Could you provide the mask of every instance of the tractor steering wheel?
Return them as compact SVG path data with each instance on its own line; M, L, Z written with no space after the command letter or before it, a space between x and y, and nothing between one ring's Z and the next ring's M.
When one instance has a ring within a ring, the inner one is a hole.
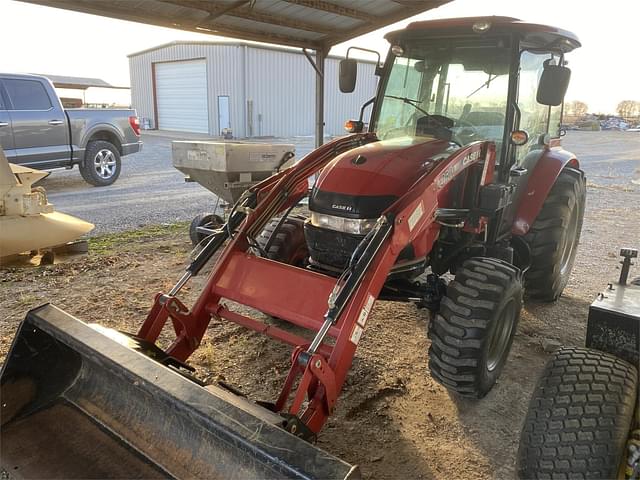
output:
M461 145L465 145L472 142L476 140L479 133L476 126L470 122L466 120L458 118L455 123L455 127L466 127L459 131L454 134L455 141Z

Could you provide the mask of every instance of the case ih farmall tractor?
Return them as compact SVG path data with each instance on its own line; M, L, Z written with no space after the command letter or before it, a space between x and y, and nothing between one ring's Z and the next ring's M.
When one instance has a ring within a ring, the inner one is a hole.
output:
M431 311L429 363L432 376L456 394L482 398L494 385L507 359L525 295L544 301L556 300L566 285L576 253L585 205L585 180L576 157L560 147L561 104L570 78L564 55L581 44L571 32L503 17L485 17L419 22L387 35L391 47L380 78L367 133L362 118L351 123L352 134L326 143L295 164L246 191L233 208L225 225L214 232L171 291L158 294L138 333L126 334L85 324L49 304L28 312L2 371L2 466L27 476L104 477L157 476L227 478L355 478L359 470L310 444L334 409L376 300L410 301ZM204 385L191 375L187 360L199 346L212 318L237 323L292 346L290 369L278 398L253 402L228 385ZM190 309L178 299L179 291L218 253L201 296ZM347 58L340 67L341 90L353 90L356 62ZM166 325L175 331L175 340L163 351L155 344ZM307 195L310 213L304 220L290 213ZM238 305L279 318L266 324ZM289 323L304 328L307 334L286 327ZM310 193L307 179L318 174Z

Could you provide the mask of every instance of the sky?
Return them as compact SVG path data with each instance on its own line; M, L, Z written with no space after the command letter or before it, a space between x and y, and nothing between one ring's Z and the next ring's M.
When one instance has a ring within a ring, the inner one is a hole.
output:
M583 46L567 56L573 77L565 100L580 100L588 103L590 112L603 113L614 113L618 102L625 100L640 100L640 68L638 44L638 33L640 14L640 0L608 0L602 3L591 0L455 0L449 4L332 48L331 54L343 55L351 45L375 49L386 55L388 44L382 35L388 31L402 28L412 21L442 18L487 15L500 15L516 17L529 22L549 24L578 34ZM128 54L175 40L219 40L223 38L213 36L140 24L22 3L11 0L0 0L0 28L3 46L0 50L0 72L19 72L96 77L115 85L129 86ZM128 103L127 92L90 90L85 97L88 102L116 101Z

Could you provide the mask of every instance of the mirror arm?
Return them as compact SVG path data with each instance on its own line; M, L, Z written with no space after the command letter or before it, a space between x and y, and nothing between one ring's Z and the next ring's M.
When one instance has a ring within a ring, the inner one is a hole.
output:
M349 53L352 49L372 53L376 55L377 57L377 64L379 65L381 62L381 57L379 52L374 50L359 47L355 46L352 46L347 49L346 56L347 60L349 57Z
M352 49L375 54L377 57L375 75L380 76L382 71L381 61L381 57L379 52L374 50L364 48L355 46L352 46L347 49L346 56L345 58L349 59L349 53Z
M375 96L373 97L362 105L360 112L359 118L359 122L361 122L363 121L364 111L367 106L371 104L375 101L376 97Z

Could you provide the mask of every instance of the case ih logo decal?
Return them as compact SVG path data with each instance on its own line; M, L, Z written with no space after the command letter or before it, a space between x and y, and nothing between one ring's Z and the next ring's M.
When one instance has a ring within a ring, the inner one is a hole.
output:
M353 206L347 205L332 204L331 208L333 209L350 212L351 211L353 210Z
M477 161L481 158L481 150L474 150L452 164L439 176L436 183L439 189L445 186L449 181L453 179L460 170L468 165Z

